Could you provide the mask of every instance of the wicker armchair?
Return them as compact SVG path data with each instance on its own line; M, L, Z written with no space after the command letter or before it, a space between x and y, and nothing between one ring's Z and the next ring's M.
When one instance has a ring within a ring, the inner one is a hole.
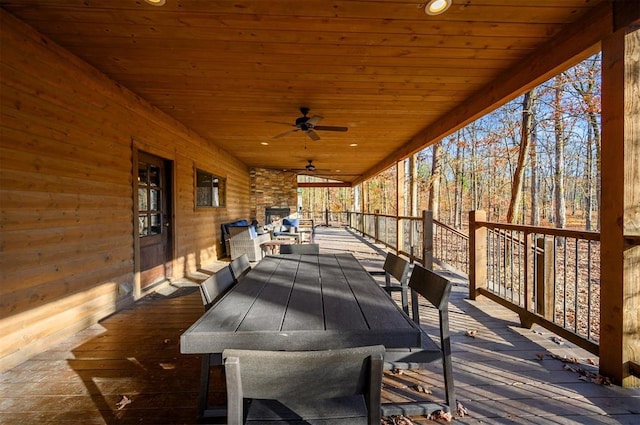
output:
M231 260L241 256L242 254L246 254L250 262L260 261L263 257L263 251L261 247L261 243L271 240L270 234L255 234L255 230L250 226L238 226L229 228L230 237L229 240Z

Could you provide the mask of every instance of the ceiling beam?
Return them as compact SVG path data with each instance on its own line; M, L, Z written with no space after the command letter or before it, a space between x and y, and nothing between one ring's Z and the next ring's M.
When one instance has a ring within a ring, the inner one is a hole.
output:
M352 184L348 182L299 182L298 185L299 188L322 188L343 187L352 187Z
M589 12L543 47L499 76L493 81L469 97L468 101L444 114L431 125L423 128L405 144L367 171L360 177L354 181L354 186L378 174L398 162L418 151L441 140L454 132L566 69L597 52L600 48L600 41L612 32L613 22L612 6L610 2L605 2Z

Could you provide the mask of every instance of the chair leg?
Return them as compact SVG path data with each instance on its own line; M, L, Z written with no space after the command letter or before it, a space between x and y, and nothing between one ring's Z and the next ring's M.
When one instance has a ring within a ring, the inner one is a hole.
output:
M448 312L440 310L440 329L442 356L445 391L446 400L452 414L455 414L456 408L456 401L454 384L452 362L452 357L450 340L450 336L448 332L449 326Z
M208 405L209 384L211 361L211 354L203 354L201 364L200 389L198 403L198 413L200 417L203 417Z
M409 314L408 297L408 286L406 282L402 284L401 295L401 299L402 307L404 311L407 315Z

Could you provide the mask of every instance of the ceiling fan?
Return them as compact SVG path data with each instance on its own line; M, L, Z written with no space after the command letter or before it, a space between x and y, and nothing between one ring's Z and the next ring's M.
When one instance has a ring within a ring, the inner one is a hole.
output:
M295 124L279 123L277 124L283 124L292 126L297 128L278 134L272 138L279 138L294 132L301 131L305 133L313 140L319 140L320 138L315 131L325 131L346 132L349 127L339 126L323 126L317 125L324 117L317 115L310 117L306 116L309 113L310 109L306 107L301 107L300 111L303 115L295 120Z
M296 169L291 169L291 171L301 172L309 174L314 174L315 172L322 171L331 171L327 169L317 169L315 165L313 164L313 160L309 159L307 164L304 168Z

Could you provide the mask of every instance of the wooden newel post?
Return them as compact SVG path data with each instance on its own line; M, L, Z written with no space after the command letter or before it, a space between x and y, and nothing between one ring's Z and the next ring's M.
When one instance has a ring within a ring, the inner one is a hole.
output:
M374 213L374 240L377 242L379 242L379 210L375 210Z
M536 296L535 300L536 312L548 320L553 320L554 312L554 288L553 284L555 271L553 265L554 250L553 241L543 237L536 239L535 261L536 273Z
M487 285L487 227L482 223L486 221L486 211L469 211L469 233L470 237L469 242L469 256L470 260L469 269L469 298L474 301L479 294L478 290L482 288L486 289Z
M429 269L433 269L433 212L424 210L422 215L423 231L423 265Z

